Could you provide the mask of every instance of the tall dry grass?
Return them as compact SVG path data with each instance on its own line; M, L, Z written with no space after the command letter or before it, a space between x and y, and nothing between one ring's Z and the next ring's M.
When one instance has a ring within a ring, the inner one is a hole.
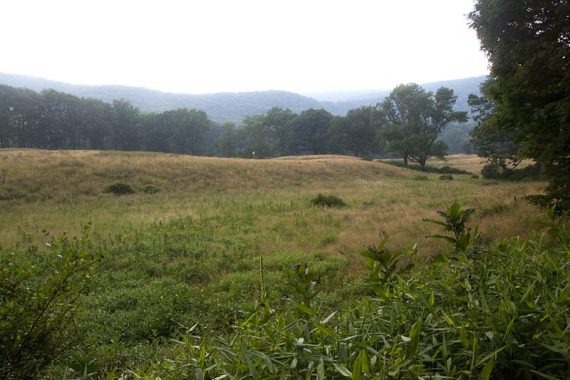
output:
M96 242L135 236L137 230L154 222L189 217L197 223L215 223L220 234L231 236L247 233L255 243L247 248L264 256L278 252L306 252L345 256L354 263L355 271L360 267L359 252L385 235L389 237L389 247L397 250L419 242L421 256L430 256L442 247L442 243L425 237L434 232L434 226L421 222L423 217L437 217L436 210L445 208L454 201L477 209L476 221L485 237L492 238L516 234L528 235L541 223L541 212L522 200L523 196L541 191L545 184L539 182L503 183L479 180L459 175L452 181L440 181L437 174L427 174L428 181L414 180L418 173L381 163L340 156L292 157L267 160L229 159L148 153L79 151L0 150L0 238L3 246L14 244L26 234L40 234L43 229L53 233L77 231L83 222L92 222ZM147 182L159 187L162 192L152 195L141 193L119 197L102 192L107 185L118 180L130 182L137 190ZM322 209L311 206L309 200L320 193L335 194L346 201L350 207L342 209ZM474 172L479 158L472 156L453 156L446 164Z

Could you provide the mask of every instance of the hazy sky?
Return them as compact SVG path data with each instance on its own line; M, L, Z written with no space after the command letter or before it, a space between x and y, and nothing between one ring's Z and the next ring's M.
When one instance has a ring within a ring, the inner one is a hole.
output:
M0 41L2 49L0 72L27 75L80 84L119 84L146 87L165 91L196 93L277 89L304 93L335 90L388 89L399 83L408 82L421 83L487 74L487 60L481 51L474 32L468 28L467 13L473 8L473 0L193 0L0 0Z

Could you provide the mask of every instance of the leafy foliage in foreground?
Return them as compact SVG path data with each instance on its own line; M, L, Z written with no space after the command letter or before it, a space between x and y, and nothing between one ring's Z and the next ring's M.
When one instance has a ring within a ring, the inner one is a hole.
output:
M170 358L163 358L137 371L141 375L180 378L190 377L203 378L348 378L356 379L383 378L417 379L433 377L495 379L567 378L570 370L570 329L568 317L570 313L570 258L569 233L567 226L553 220L549 238L542 236L526 241L516 238L496 242L489 247L469 255L457 251L452 259L441 260L421 269L397 272L393 270L401 255L392 255L382 246L368 251L367 258L382 265L374 265L384 286L374 287L377 295L362 298L339 310L322 315L316 293L319 281L306 266L297 268L292 294L287 295L288 307L278 312L271 307L273 300L262 298L255 302L242 322L236 323L233 334L217 337L194 334L192 329L175 341ZM471 213L464 209L464 220Z
M66 315L77 324L77 331L68 329L69 324L44 325L55 338L55 345L31 345L38 361L48 359L42 366L56 359L46 376L50 378L156 378L167 379L300 378L409 379L447 377L457 379L567 378L569 373L570 257L570 232L566 224L554 218L554 211L550 212L549 234L526 240L512 238L481 247L476 239L468 239L467 249L455 249L448 255L440 255L429 265L420 265L413 259L417 247L401 252L391 252L383 241L363 252L371 274L365 286L343 288L341 262L326 261L304 254L265 258L265 265L244 250L247 241L221 239L217 222L204 231L191 219L156 224L151 230L141 230L134 242L117 236L115 245L106 248L107 254L97 278L78 301L83 310ZM470 231L467 224L474 211L454 205L439 214L445 219L440 224L458 241ZM36 271L23 253L21 262L2 275L31 270L38 284L45 284L51 271ZM79 247L81 253L95 252L89 245L75 245L83 240L67 239L67 245L52 245L53 252L67 258L58 247ZM55 306L64 308L83 286L71 287ZM72 354L62 355L59 350L72 347L79 337L81 343ZM56 264L59 256L45 256L46 263ZM2 325L0 333L9 337L10 326ZM236 220L234 228L249 228ZM3 371L11 370L3 361ZM27 377L35 376L38 366ZM5 302L3 308L15 303Z
M71 348L77 341L73 333L73 322L76 312L77 301L87 285L100 258L94 251L88 238L88 227L81 237L71 238L64 236L58 239L52 239L45 250L34 247L24 251L4 251L0 253L0 378L35 378L40 370L46 367L60 355Z

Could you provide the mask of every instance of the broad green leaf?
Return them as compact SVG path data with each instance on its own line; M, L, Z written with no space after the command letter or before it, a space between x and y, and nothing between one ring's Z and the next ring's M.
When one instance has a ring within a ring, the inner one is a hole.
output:
M338 372L343 376L348 378L352 377L352 374L350 370L343 366L335 363L333 363L333 365L337 371Z
M490 376L494 367L495 362L494 358L490 360L489 360L485 366L484 367L481 373L480 372L479 380L489 380L490 378Z

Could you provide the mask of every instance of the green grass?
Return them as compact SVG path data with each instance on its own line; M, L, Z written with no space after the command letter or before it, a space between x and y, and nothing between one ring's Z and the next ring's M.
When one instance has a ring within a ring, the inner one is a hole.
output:
M297 368L304 377L311 362L315 377L322 368L329 378L340 374L334 364L353 370L364 345L356 342L343 358L330 341L369 325L374 315L395 350L407 348L398 336L408 336L416 317L405 291L417 299L426 281L435 281L444 264L428 265L432 258L447 248L445 242L425 238L435 230L421 219L437 217L435 210L444 209L455 201L476 209L473 220L486 240L519 235L522 240L511 249L524 250L525 239L546 227L540 211L519 198L541 191L542 182L506 183L472 179L469 175L454 175L454 181L438 181L438 175L427 173L418 181L417 173L375 162L331 156L261 160L218 159L142 153L60 152L13 150L0 152L0 172L7 174L0 188L0 194L17 194L3 197L0 218L1 252L49 251L46 235L79 234L84 223L91 223L92 252L104 256L78 303L72 333L82 339L71 351L59 356L44 376L59 378L71 367L75 378L80 373L93 373L92 377L118 377L130 370L148 377L175 378L196 376L198 370L209 373L205 378L233 371L246 376L251 369L244 357L221 358L220 342L238 336L228 349L237 352L236 343L255 346L250 339L259 342L258 353L268 349L263 333L294 322L293 332L275 338L288 342L287 351L294 348L293 335L302 333L314 339L308 328L338 309L333 319L335 335L319 336L331 351L316 362L313 356L299 357ZM422 270L401 277L399 300L402 309L390 311L392 318L405 318L400 326L385 327L387 322L374 313L386 302L371 297L371 287L365 283L367 269L360 252L386 235L390 251L402 251L418 242L418 252L409 260ZM310 306L316 313L309 318L291 304L290 270L305 262L319 276L320 294ZM262 325L242 325L252 314L252 302L266 298L276 314ZM278 368L282 368L275 350L251 356L258 377L266 377L267 358ZM310 201L320 194L333 194L346 202L347 208L315 208ZM116 181L128 181L138 192L119 197L104 192L106 186ZM447 288L436 294L443 303L454 276L472 269L467 265L445 277ZM146 183L157 187L161 192L140 192ZM201 349L216 351L205 359L200 356ZM219 364L215 370L206 370L215 358ZM424 310L416 316L425 321L429 313ZM292 355L282 365L291 368ZM463 362L458 358L454 368L460 368ZM471 370L478 374L480 365Z

